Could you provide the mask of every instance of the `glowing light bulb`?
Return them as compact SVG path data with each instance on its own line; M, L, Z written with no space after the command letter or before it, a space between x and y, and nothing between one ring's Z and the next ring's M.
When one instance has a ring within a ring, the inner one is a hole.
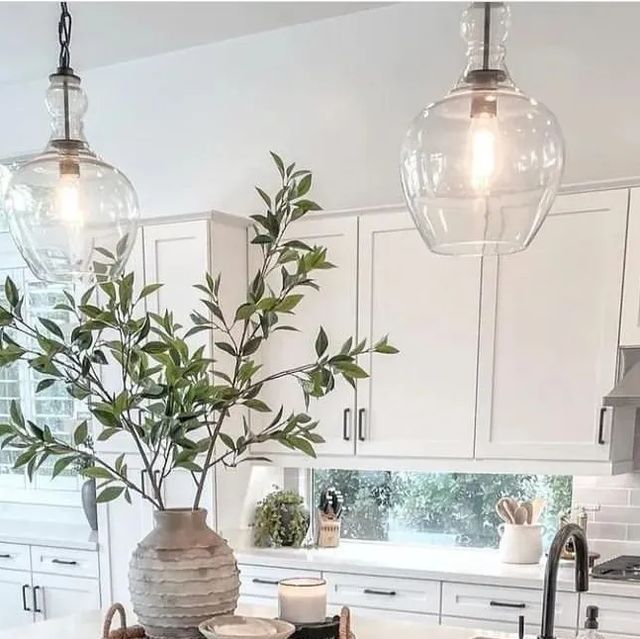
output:
M83 226L83 218L80 206L79 188L80 184L79 176L74 174L61 174L56 190L56 203L58 218L65 223L74 226Z
M470 178L472 187L478 191L485 191L489 189L496 171L498 134L497 119L492 113L481 113L471 117L470 136L471 157Z

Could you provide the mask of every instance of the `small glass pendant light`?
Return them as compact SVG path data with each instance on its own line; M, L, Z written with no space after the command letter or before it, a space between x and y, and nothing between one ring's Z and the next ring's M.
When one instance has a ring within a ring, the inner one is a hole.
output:
M12 175L5 194L5 208L10 230L19 250L36 277L45 281L66 283L79 279L111 279L121 273L135 241L139 215L137 196L129 180L119 171L99 158L89 146L84 136L82 120L87 108L87 99L78 77L70 66L69 46L71 35L71 19L66 3L62 1L59 27L60 56L58 70L51 76L45 102L51 118L52 135L44 152L21 166Z
M509 27L510 11L504 3L473 2L464 11L461 22L461 33L467 44L467 65L457 83L447 96L427 107L417 115L404 139L401 155L401 178L406 201L419 232L430 249L440 254L482 256L513 253L525 249L536 235L553 202L560 184L564 162L564 140L556 118L544 105L522 93L514 84L504 63L505 53L504 45Z

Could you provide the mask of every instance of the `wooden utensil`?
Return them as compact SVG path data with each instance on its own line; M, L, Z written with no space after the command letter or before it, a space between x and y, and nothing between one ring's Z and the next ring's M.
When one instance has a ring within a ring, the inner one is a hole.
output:
M537 497L531 501L532 511L531 524L537 524L544 509L546 505L546 501L541 497Z
M510 524L514 524L515 522L513 514L514 513L512 500L509 498L502 498L497 502L496 507L496 511L500 517L505 523Z
M533 506L531 502L529 501L525 501L520 504L520 507L524 508L527 512L526 521L525 523L529 525L533 523Z
M528 522L529 512L523 505L518 506L513 514L514 522L517 525L523 525Z

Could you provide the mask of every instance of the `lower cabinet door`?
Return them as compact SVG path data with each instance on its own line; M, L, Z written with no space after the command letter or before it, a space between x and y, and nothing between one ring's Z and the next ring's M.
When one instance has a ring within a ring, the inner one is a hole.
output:
M515 614L513 621L501 621L472 618L464 618L443 616L441 620L441 625L451 627L471 628L476 630L480 633L485 632L499 632L508 633L515 637L518 631L518 618ZM537 636L540 632L540 619L534 616L525 614L525 633L528 635ZM556 626L556 636L562 639L570 638L575 636L575 628L567 628ZM607 639L614 639L611 635L607 634Z
M31 573L26 571L0 570L0 630L26 625L33 621L31 586Z
M49 574L43 574L33 573L33 604L36 615L36 620L52 619L90 610L96 610L100 608L100 600L99 585L97 580L77 577L72 577Z
M586 607L592 604L599 607L599 617L600 631L608 637L613 633L636 635L640 634L640 604L637 597L620 597L586 593L581 596L580 605L580 622L586 618Z

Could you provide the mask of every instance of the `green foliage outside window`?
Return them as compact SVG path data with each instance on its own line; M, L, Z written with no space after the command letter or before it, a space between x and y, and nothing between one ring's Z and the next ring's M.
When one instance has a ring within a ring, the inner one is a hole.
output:
M497 547L499 539L497 527L501 522L495 511L495 504L502 496L512 496L520 500L541 496L548 501L541 523L546 526L548 539L557 527L559 515L570 509L572 478L567 476L439 473L339 470L315 470L314 475L314 502L318 503L320 491L328 486L334 486L343 493L345 500L345 512L343 516L342 537L350 539L393 541L404 543L426 543L478 547Z

